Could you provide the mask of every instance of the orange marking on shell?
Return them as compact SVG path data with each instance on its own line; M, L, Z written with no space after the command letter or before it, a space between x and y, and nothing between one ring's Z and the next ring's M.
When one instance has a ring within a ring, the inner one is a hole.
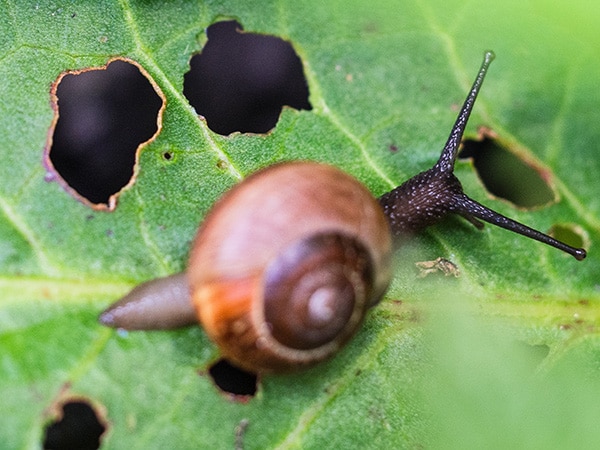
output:
M210 336L217 338L224 335L241 334L250 326L250 312L252 308L252 298L259 281L257 277L249 277L244 279L219 281L208 283L195 290L192 301L203 327Z

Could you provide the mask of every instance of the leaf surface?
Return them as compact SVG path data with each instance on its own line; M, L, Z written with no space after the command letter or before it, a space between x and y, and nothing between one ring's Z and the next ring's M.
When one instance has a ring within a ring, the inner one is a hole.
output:
M483 448L516 446L531 448L597 447L600 439L597 429L600 296L599 291L600 259L595 250L600 231L600 159L596 148L600 138L600 41L597 36L600 8L594 1L550 6L540 0L497 2L409 0L379 2L376 7L360 1L248 2L136 2L123 0L110 2L4 2L0 8L0 136L2 161L0 198L0 441L8 448L38 448L53 404L69 397L85 397L104 414L109 428L102 448L233 448L236 427L245 418L249 424L243 438L245 448ZM122 334L100 327L95 318L104 307L140 281L182 270L196 226L222 192L253 171L280 160L311 159L333 163L357 177L378 195L435 163L486 49L497 54L466 132L472 138L481 124L496 131L518 156L545 169L557 201L535 210L520 210L488 195L469 162L458 163L457 174L469 195L504 214L544 231L556 224L577 224L589 243L589 258L580 263L553 249L490 226L481 233L457 218L434 227L396 252L394 284L383 303L370 314L363 330L334 360L300 374L264 377L258 395L243 405L219 393L203 370L217 352L200 329ZM115 56L128 57L142 65L167 98L159 136L142 149L136 183L122 193L114 213L92 211L47 178L41 158L53 117L49 94L52 83L66 70L99 67ZM235 17L247 32L268 33L290 41L302 60L310 92L311 111L284 110L274 130L266 135L215 135L181 94L189 59L206 41L205 30L214 20ZM441 256L451 260L460 267L461 278L419 277L413 263Z

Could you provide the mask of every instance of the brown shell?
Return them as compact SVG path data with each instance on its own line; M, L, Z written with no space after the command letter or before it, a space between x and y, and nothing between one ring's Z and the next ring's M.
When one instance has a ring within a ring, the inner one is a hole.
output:
M293 349L276 342L265 319L263 300L265 269L284 249L310 236L323 233L350 236L358 242L358 246L367 249L372 277L368 291L367 307L377 303L387 288L391 275L390 261L391 239L388 223L377 201L363 185L345 172L328 165L311 162L294 162L275 165L254 174L224 195L208 216L197 234L188 265L188 273L193 303L203 327L220 348L224 355L240 366L250 370L265 372L290 370L318 362L336 351L344 342L334 342L308 349Z

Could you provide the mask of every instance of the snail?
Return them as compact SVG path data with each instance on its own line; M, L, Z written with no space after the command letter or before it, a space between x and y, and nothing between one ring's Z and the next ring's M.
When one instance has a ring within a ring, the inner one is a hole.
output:
M466 124L494 54L486 52L479 72L459 114L438 162L430 169L419 174L377 199L355 178L332 166L308 161L279 163L256 172L224 194L208 214L195 237L186 272L143 283L102 313L99 320L104 325L127 329L169 329L192 324L198 320L225 358L243 369L261 373L290 371L311 366L334 355L358 330L368 309L376 305L384 295L392 277L391 258L393 237L413 234L453 213L462 216L480 229L485 221L553 246L581 260L587 255L584 249L572 247L493 211L466 196L459 181L453 174L454 164Z

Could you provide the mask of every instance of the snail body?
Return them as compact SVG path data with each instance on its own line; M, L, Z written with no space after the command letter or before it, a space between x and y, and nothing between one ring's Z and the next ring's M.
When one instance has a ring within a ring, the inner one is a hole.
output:
M584 249L575 248L495 212L468 197L453 172L460 141L485 75L494 55L487 51L481 68L457 118L439 160L432 168L418 174L376 200L358 180L332 166L311 162L291 162L276 164L251 175L224 195L206 217L195 238L186 273L149 281L136 288L101 314L99 321L105 325L128 329L171 328L193 323L198 320L225 357L240 367L255 372L283 372L310 366L331 356L350 339L360 326L368 309L382 300L391 278L391 235L404 236L416 233L451 214L459 214L480 229L485 221L553 246L581 260L587 255Z

